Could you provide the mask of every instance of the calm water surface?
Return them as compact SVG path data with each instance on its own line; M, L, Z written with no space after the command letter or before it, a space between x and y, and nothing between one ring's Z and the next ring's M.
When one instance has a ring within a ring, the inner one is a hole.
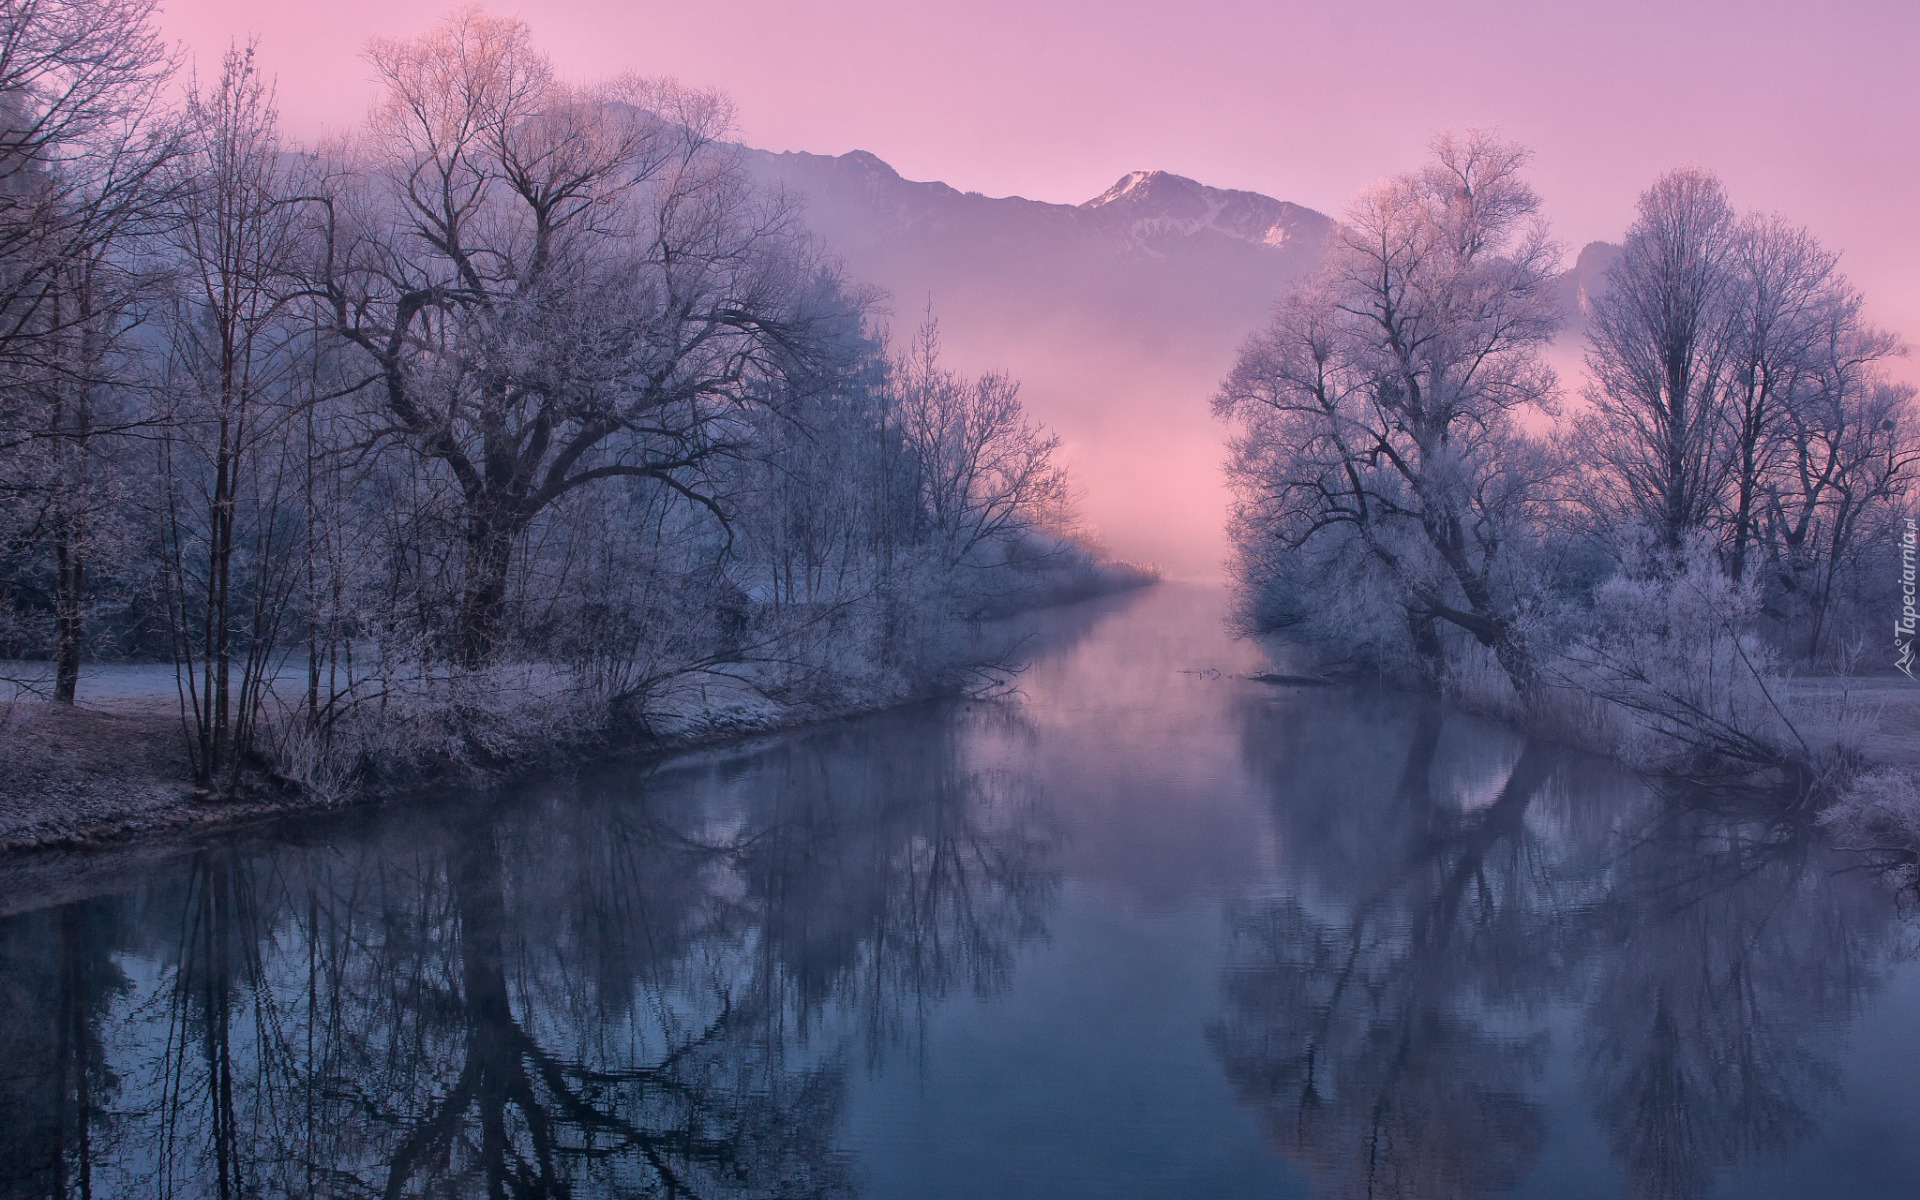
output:
M1920 976L1911 953L1919 923L1793 823L1682 811L1606 767L1404 697L1253 683L1266 660L1222 633L1219 592L1172 585L1041 615L1033 664L1010 699L923 709L788 736L757 747L545 784L514 795L360 813L209 840L176 856L95 860L116 882L94 897L0 917L0 1196L124 1196L1548 1197L1909 1197L1920 1195Z

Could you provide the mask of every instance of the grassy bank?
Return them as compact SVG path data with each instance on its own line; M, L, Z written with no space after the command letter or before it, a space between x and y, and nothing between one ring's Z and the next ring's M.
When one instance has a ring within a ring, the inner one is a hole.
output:
M223 828L345 805L395 801L434 786L486 786L531 771L624 757L647 758L736 741L962 693L1015 668L1018 638L991 624L973 637L970 655L938 672L848 687L780 692L761 686L742 664L725 664L683 677L640 710L619 712L565 690L515 692L491 678L471 681L485 704L444 700L429 711L417 703L406 713L368 708L354 749L323 769L282 757L248 772L242 787L225 794L195 786L177 700L167 695L153 667L104 678L94 696L74 705L56 704L27 692L0 701L0 856L90 849L159 836ZM1148 572L1116 569L1101 576L1100 584L1037 594L1046 601L1019 606L1024 613L1148 585L1156 578Z

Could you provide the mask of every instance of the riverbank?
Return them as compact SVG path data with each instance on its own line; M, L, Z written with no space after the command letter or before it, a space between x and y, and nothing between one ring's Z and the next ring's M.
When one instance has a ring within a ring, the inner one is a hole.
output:
M355 789L343 798L320 796L285 779L257 777L241 796L218 794L195 786L177 711L138 698L68 706L35 699L14 702L0 737L0 855L93 849L159 835L207 831L337 807L380 803L452 781L481 784L529 770L608 758L660 756L851 717L929 697L829 708L812 705L779 705L727 689L706 711L680 714L669 728L634 734L624 745L599 739L592 749L569 747L540 760L508 762L489 772L470 763L412 772Z
M716 674L680 690L674 703L644 720L482 765L470 758L411 766L402 773L360 782L343 795L321 795L280 775L256 773L242 795L215 794L194 785L177 702L145 677L138 686L106 686L70 706L27 694L0 700L0 857L16 858L49 852L89 850L175 834L191 834L341 807L385 803L444 785L486 786L532 771L627 758L645 759L736 742L937 699L943 691L843 693L828 700L781 701L770 698L734 676ZM1149 586L1157 580L1143 573L1111 576L1110 585L1089 595L1073 592L1023 610L1026 614ZM999 669L1005 649L987 647L975 666L983 672Z
M70 706L35 698L16 699L0 707L0 853L95 845L192 825L215 808L194 790L178 713L144 697Z
M1791 678L1786 682L1785 700L1800 710L1826 714L1849 712L1858 725L1854 735L1869 747L1873 765L1920 769L1920 686L1900 674L1851 677L1813 676ZM1816 718L1808 732L1813 736L1832 736L1831 716L1824 721Z

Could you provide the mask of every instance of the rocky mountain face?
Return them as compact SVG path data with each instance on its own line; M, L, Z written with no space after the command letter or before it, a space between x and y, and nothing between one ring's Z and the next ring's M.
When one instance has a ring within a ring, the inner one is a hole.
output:
M907 335L931 306L950 362L964 370L1004 369L1020 380L1029 411L1061 433L1083 492L1081 507L1088 524L1117 556L1158 563L1175 577L1217 578L1225 560L1224 432L1208 407L1240 344L1292 285L1320 261L1333 225L1327 215L1254 192L1221 189L1161 171L1132 171L1100 195L1076 206L964 192L942 183L906 180L877 156L860 150L836 156L745 150L748 166L763 185L782 190L803 205L807 222L855 280L882 287L895 336ZM1572 308L1604 272L1606 247L1598 243L1584 251L1566 286Z

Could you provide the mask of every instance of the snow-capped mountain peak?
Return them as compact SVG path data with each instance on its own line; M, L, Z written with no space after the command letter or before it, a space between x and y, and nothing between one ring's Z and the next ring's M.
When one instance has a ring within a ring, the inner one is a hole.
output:
M1135 170L1126 175L1100 195L1080 205L1081 210L1106 216L1127 227L1135 238L1145 243L1167 235L1190 236L1206 232L1278 248L1307 229L1323 234L1327 218L1311 210L1255 192L1210 187L1192 179L1165 171Z

